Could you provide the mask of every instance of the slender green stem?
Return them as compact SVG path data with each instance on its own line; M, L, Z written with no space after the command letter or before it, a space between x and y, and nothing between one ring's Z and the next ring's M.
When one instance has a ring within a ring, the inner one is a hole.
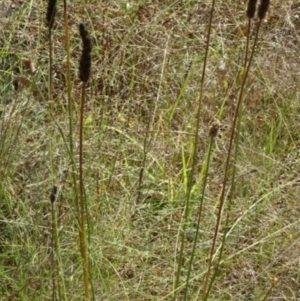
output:
M213 146L214 142L214 138L212 137L211 136L207 156L205 169L204 173L204 177L201 194L199 208L197 216L198 216L195 237L193 242L193 246L189 263L187 276L186 279L186 284L184 296L184 301L186 301L188 296L188 286L190 278L191 270L193 264L194 256L196 251L196 247L199 235L200 225L202 214L203 203L207 184L208 174L210 165Z
M49 137L49 150L50 162L51 174L53 182L54 182L54 169L53 148L53 141L54 131L53 127L54 123L54 110L53 93L52 88L53 90L53 61L52 40L52 32L50 28L48 33L49 47L49 81L48 86L49 84L48 90L49 116L49 130L50 134Z
M194 144L191 169L189 174L187 188L186 199L184 211L183 216L183 225L181 231L181 236L179 256L177 263L177 270L174 288L173 301L175 301L177 296L182 265L185 242L186 231L188 218L190 202L191 193L193 184L193 179L196 167L197 155L198 142L199 138L200 118L202 106L203 97L204 85L209 48L211 34L212 22L215 4L215 0L212 0L207 36L205 51L204 59L203 63L202 74L200 84L200 92L198 100L198 107L196 121L195 131Z
M53 85L53 62L52 39L52 31L49 27L48 37L49 45L49 74L48 91L49 113L49 150L51 177L53 184L55 180L54 177L54 170L53 149L53 141L54 131L53 127L54 123L54 114L53 91L52 92ZM56 301L57 288L59 293L59 296L61 296L61 292L58 279L58 269L56 248L57 246L56 241L56 222L54 205L52 202L51 206L52 224L52 280L53 290L52 299Z
M53 263L54 277L55 277L57 281L58 279L56 288L57 286L59 300L66 300L65 296L63 297L61 285L62 287L62 284L65 289L64 283L64 280L62 276L61 269L61 262L59 246L59 242L57 224L57 218L55 208L55 202L51 202L52 225L52 226L52 239ZM64 292L65 294L65 290L64 288Z
M56 220L55 215L54 204L55 203L51 202L51 207L52 225L52 244L51 248L52 248L51 252L51 256L52 274L52 299L53 301L56 300L56 285L57 273L57 269L55 257L55 252L56 246L55 242L56 228Z
M83 168L83 135L84 115L85 93L85 89L86 83L83 81L82 86L81 102L80 111L80 115L79 138L79 188L80 210L80 227L79 231L80 239L81 253L83 261L84 287L85 285L85 301L90 301L90 293L89 276L89 272L88 253L86 243L85 226L86 204L86 200L84 191Z
M76 166L74 158L73 133L73 107L71 91L72 91L71 80L70 69L71 71L70 64L70 53L69 36L68 23L67 4L66 0L63 1L64 7L64 18L65 40L65 44L67 60L67 68L66 72L67 78L67 90L68 108L69 130L69 146L71 159L72 173L73 188L75 196L75 204L77 212L77 216L79 213L79 202L77 184L76 170Z
M246 46L245 57L244 61L243 72L246 68L247 62L249 50L250 33L251 27L251 18L248 18L248 22L247 35Z
M209 295L210 289L207 289L209 281L215 249L217 239L222 218L222 215L225 203L225 193L227 185L230 166L231 166L230 161L235 133L240 110L243 100L246 81L248 77L250 66L254 56L254 51L257 43L259 30L262 20L260 20L258 26L249 61L246 69L244 73L243 81L242 82L238 101L235 112L234 119L232 125L231 133L225 168L224 176L221 193L219 201L219 207L213 240L210 252L208 265L208 269L204 283L203 290L203 301L207 299ZM226 235L223 235L222 248L224 248ZM211 285L208 286L211 287Z
M240 138L240 131L243 108L241 105L238 112L238 118L237 131L235 142L234 157L232 165L233 167L231 178L230 191L226 216L225 226L224 229L225 229L221 244L220 250L217 263L215 268L207 290L209 292L211 289L215 279L218 273L219 267L222 257L225 245L225 241L226 241L229 223L229 219L230 215L233 196L235 189L236 166L237 160L238 150ZM249 18L247 34L246 48L245 53L245 58L243 67L242 71L245 72L247 66L247 62L249 50L249 43L251 23L251 19Z

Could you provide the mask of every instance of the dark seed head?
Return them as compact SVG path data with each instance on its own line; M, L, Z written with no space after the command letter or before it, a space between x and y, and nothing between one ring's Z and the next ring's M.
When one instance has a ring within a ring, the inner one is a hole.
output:
M86 82L89 80L91 71L91 60L92 42L88 32L85 27L82 23L79 26L79 30L83 45L82 54L81 54L79 70L79 79L84 82Z
M218 134L221 124L218 120L216 120L212 122L210 126L209 133L209 135L211 138L215 138Z
M56 4L57 0L48 0L48 4L46 16L47 25L49 29L50 30L51 30L53 25L56 12Z
M57 193L57 186L54 185L52 188L50 195L50 202L53 203L55 202Z
M261 0L258 10L258 15L259 19L264 19L266 15L268 8L269 8L270 0Z
M249 0L248 2L248 6L247 11L246 13L248 18L250 18L250 19L254 17L256 9L257 0Z

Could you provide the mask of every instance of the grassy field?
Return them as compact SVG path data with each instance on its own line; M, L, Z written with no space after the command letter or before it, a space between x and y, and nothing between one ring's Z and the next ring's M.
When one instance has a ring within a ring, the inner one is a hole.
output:
M51 34L51 50L46 20L47 3L43 1L22 0L17 2L1 1L0 101L0 257L0 300L85 300L82 247L78 233L85 227L91 300L166 301L201 300L300 300L300 187L300 161L299 156L300 114L300 4L299 0L284 1L272 0L267 16L261 24L256 47L247 78L245 70L248 19L246 15L247 1L216 1L210 26L212 1L96 1L70 1L67 8L69 39L66 33L63 3L59 0ZM79 23L84 23L93 41L91 78L85 85L77 78L82 45L78 29ZM80 223L78 186L84 184L85 224ZM250 50L254 42L259 20L256 16L252 21L249 37ZM242 100L238 123L234 123L240 96ZM50 195L54 185L59 189L52 204ZM80 180L80 156L83 162L82 184ZM82 108L82 86L85 86L85 103ZM207 44L208 29L212 32ZM80 128L84 137L80 141ZM84 154L79 154L81 144ZM49 63L52 50L51 69Z

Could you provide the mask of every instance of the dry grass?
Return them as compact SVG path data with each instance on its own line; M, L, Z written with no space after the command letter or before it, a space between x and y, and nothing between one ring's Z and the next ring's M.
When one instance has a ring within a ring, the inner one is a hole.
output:
M72 65L73 97L75 105L74 128L75 148L78 140L80 83L77 74L80 51L79 23L84 21L94 41L92 78L87 87L84 136L84 173L89 212L89 251L95 300L171 300L175 273L174 256L178 249L178 234L185 197L187 162L191 161L195 114L210 6L210 1L141 1L124 2L73 1L69 8ZM2 2L5 7L0 23L4 29L0 35L2 47L0 54L1 77L0 164L1 181L0 188L1 209L0 214L1 250L0 287L0 300L51 300L51 215L49 197L52 179L48 145L51 138L54 147L55 181L59 188L57 210L62 270L67 300L82 300L83 286L72 188L70 159L67 148L68 132L66 89L66 54L64 48L62 8L60 2L53 30L55 122L53 137L49 136L47 29L45 23L46 2L21 1L12 3ZM300 7L296 1L273 0L268 17L262 29L256 54L247 86L235 192L230 218L230 230L220 270L209 300L262 300L275 281L269 300L299 300L300 296L299 170L299 65ZM221 121L222 130L217 140L210 169L200 236L192 272L189 300L197 300L207 266L207 258L216 220L217 199L220 192L230 128L240 83L239 71L244 59L246 21L245 17L246 3L230 0L217 3L213 27L199 137L197 175L201 169L209 141L209 124L216 117ZM202 178L196 176L191 201L191 211L185 252L188 261L195 229L195 221ZM150 142L140 199L137 203L137 188L146 130L150 121ZM184 263L182 282L186 272Z

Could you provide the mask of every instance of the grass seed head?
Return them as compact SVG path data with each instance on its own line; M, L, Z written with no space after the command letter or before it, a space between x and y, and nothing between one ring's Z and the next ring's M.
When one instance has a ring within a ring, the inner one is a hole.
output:
M52 188L50 195L50 202L53 203L55 202L57 193L57 186L54 185Z
M258 15L259 19L264 19L266 15L268 8L269 8L270 0L261 0L258 10Z
M218 134L221 124L218 120L216 120L212 122L209 129L209 135L211 138L215 138Z
M53 25L56 12L56 6L57 0L48 0L48 4L46 16L47 25L49 29L50 30L51 30Z
M248 18L250 18L250 19L254 17L256 9L257 1L258 0L250 0L248 2L248 6L247 11L246 13Z
M82 22L79 26L80 35L82 40L83 46L82 52L80 60L79 73L79 79L84 82L87 82L89 79L91 71L91 58L92 42L89 34L84 25Z

